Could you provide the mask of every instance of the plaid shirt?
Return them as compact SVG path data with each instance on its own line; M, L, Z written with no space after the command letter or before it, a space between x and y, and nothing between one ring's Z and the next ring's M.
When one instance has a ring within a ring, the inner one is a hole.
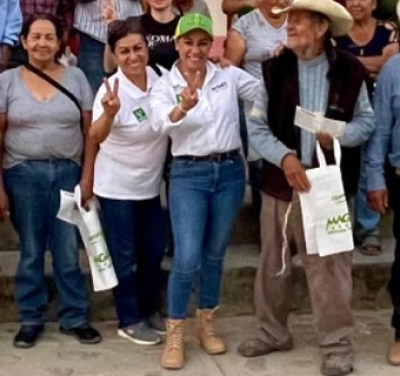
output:
M23 18L25 20L29 15L37 13L42 14L50 14L59 18L63 25L65 31L69 31L72 27L73 20L74 14L74 7L75 3L74 0L20 0L20 5Z

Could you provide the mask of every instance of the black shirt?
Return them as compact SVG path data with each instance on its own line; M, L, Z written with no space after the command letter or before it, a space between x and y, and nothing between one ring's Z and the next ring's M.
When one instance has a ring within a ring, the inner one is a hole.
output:
M150 53L150 64L157 64L169 70L170 70L173 64L178 58L178 53L175 48L174 39L175 30L177 26L180 17L178 16L168 23L161 23L157 21L148 13L141 15L141 20L142 26L147 36Z

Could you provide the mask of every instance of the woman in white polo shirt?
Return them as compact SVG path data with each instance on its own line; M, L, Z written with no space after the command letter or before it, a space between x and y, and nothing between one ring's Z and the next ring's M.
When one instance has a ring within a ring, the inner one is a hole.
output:
M162 72L158 67L151 68L147 66L149 56L146 37L140 26L140 20L132 17L124 21L115 21L110 25L108 43L119 68L117 73L104 82L96 95L93 112L93 122L90 133L91 137L101 146L95 162L94 183L94 192L99 200L104 231L119 283L113 292L119 324L117 334L137 344L148 345L160 343L160 333L165 333L165 322L158 314L158 298L160 290L161 271L160 267L165 247L163 216L159 197L162 173L168 142L167 136L153 130L150 125L149 110L149 93Z
M207 60L212 44L212 21L202 14L188 14L181 18L176 31L176 47L179 53L179 59L168 74L164 75L153 87L151 98L152 125L156 131L160 130L171 137L173 160L170 175L170 188L169 199L175 251L168 289L167 343L161 360L162 367L176 369L183 367L184 361L183 336L188 302L195 276L200 276L199 308L196 313L198 337L203 348L210 354L219 354L227 351L224 342L216 333L213 323L213 315L218 306L223 261L231 230L242 202L245 184L245 175L243 161L240 154L239 115L237 101L238 96L245 100L253 100L259 86L259 81L241 69L234 67L223 69Z

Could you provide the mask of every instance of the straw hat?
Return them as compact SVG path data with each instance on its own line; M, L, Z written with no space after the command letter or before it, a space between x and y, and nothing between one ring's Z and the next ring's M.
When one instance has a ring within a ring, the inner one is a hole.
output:
M347 34L350 30L353 24L353 19L352 17L345 7L333 0L294 0L292 4L285 8L280 8L276 7L271 11L275 14L280 14L290 12L296 10L304 10L312 12L316 12L325 15L330 21L330 29L333 36L339 36Z

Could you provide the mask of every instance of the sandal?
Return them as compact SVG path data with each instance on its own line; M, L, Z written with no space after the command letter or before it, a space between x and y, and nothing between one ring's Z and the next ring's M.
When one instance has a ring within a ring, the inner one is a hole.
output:
M381 243L379 237L375 235L369 235L364 238L361 244L360 251L362 254L370 256L376 256L381 254L382 252L381 247Z

